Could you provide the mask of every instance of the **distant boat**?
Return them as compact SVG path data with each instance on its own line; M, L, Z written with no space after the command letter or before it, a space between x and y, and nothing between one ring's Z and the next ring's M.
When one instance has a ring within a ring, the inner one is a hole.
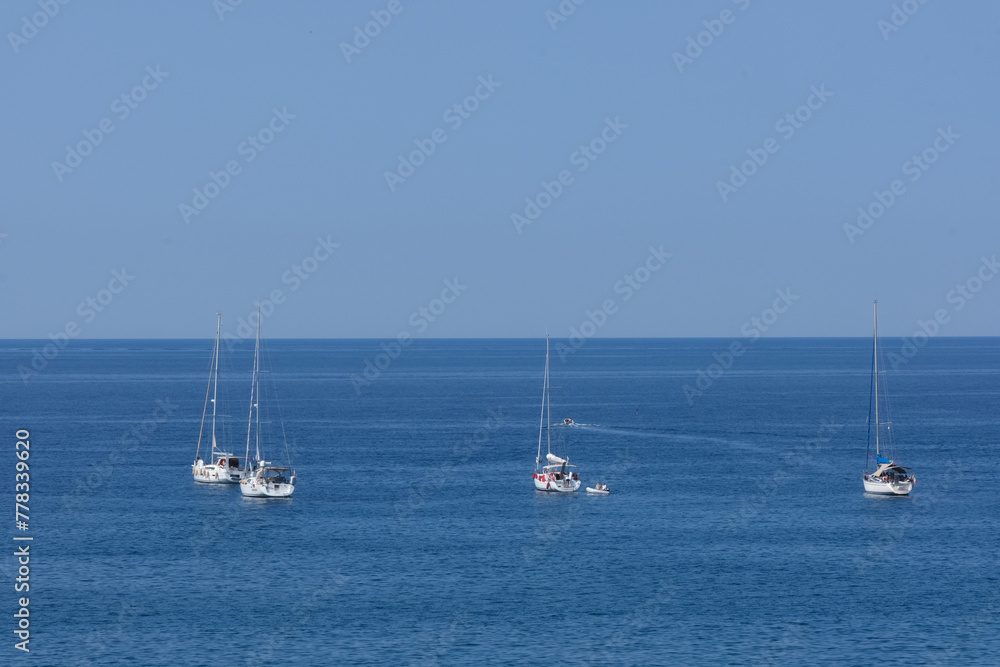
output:
M571 418L565 418L563 422L564 427L565 426L569 426L576 425L573 419Z
M260 310L258 306L257 331L251 393L251 403L248 423L247 444L245 459L250 469L250 446L252 433L255 446L255 455L251 471L240 482L241 493L245 496L253 497L282 498L289 497L295 489L296 475L293 469L291 476L287 476L290 467L277 467L262 459L262 444L260 424L260 365ZM282 422L282 434L284 434L284 426ZM287 442L285 444L287 456Z
M217 411L218 370L220 347L221 323L221 314L218 314L217 332L210 367L210 372L199 436L195 462L192 466L192 473L195 481L202 483L239 483L245 472L238 458L233 453L220 450L217 445L216 435ZM206 464L200 455L200 450L209 400L213 407L211 430L211 451L208 458L211 463Z
M549 339L547 335L546 340L546 354L540 427L536 460L536 466L533 476L534 485L537 490L543 491L569 493L578 491L581 485L579 475L576 471L577 467L569 464L569 459L556 456L551 453L550 421L549 380ZM541 448L543 431L546 435L547 447L547 455L543 462L541 455Z
M604 484L599 484L595 487L587 487L586 490L588 494L597 495L609 495L610 489Z
M883 495L908 495L916 483L915 477L909 473L907 468L897 465L893 459L883 457L882 452L894 456L894 449L891 428L891 421L881 421L879 410L879 384L877 322L877 299L874 303L874 333L872 379L874 386L872 393L874 408L875 451L874 466L870 455L872 422L869 415L869 440L865 471L863 477L865 492ZM880 433L884 425L885 437Z

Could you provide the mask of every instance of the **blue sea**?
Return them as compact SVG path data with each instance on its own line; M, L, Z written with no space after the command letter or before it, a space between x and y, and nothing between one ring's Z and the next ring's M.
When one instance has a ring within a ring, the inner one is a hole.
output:
M760 339L729 361L729 339L593 339L578 348L552 340L552 422L573 418L579 426L551 428L552 450L579 466L584 485L607 482L609 497L535 492L531 478L538 441L545 340L416 340L393 359L371 340L281 340L267 342L268 384L279 400L264 417L268 459L286 461L281 425L299 484L290 500L243 499L237 486L197 485L190 476L205 402L212 341L72 341L26 382L17 373L46 341L0 342L0 433L4 434L9 547L2 561L3 665L655 664L1000 664L1000 485L997 480L1000 403L1000 338L937 338L904 354L903 340L882 339L897 460L913 470L919 483L911 497L883 498L863 494L871 363L870 339ZM244 455L249 410L252 340L223 349L218 407L220 443ZM14 649L16 564L13 535L30 535L30 655ZM30 430L30 530L13 527L16 429Z

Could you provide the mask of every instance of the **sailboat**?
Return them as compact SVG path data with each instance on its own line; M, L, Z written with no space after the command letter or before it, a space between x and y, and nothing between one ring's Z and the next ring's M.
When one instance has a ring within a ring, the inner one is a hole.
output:
M238 483L243 478L245 471L239 460L233 453L220 450L216 441L218 373L221 329L221 314L216 313L218 317L217 332L210 367L210 372L196 453L196 458L192 466L192 473L195 481L202 483ZM208 464L200 457L200 451L209 401L213 407L211 427L211 451Z
M872 472L871 445L871 414L869 414L869 423L868 450L866 456L866 467L863 476L865 492L883 495L908 495L916 483L915 477L909 473L907 468L897 465L893 459L884 457L883 452L893 457L894 451L890 420L880 420L879 400L878 340L877 335L877 299L874 303L874 333L872 379L874 386L872 392L874 408L875 454L874 463L876 468ZM885 435L880 434L884 425ZM886 393L886 406L888 409L888 398Z
M260 308L258 307L257 328L248 425L246 453L245 458L249 470L250 466L250 456L251 434L255 445L255 456L253 460L252 469L240 482L241 491L244 496L274 498L285 498L291 496L295 488L296 476L294 469L288 477L289 467L278 467L262 459L262 450L260 420L260 321ZM285 428L282 423L282 434ZM286 441L286 457L288 453Z
M550 388L549 375L550 365L549 358L549 339L546 335L546 354L538 448L536 459L536 466L533 476L534 485L537 490L543 491L569 493L577 491L581 487L581 482L575 466L569 465L569 459L559 457L551 453L551 421L549 392ZM547 445L547 455L544 461L541 457L541 448L543 432L545 433Z

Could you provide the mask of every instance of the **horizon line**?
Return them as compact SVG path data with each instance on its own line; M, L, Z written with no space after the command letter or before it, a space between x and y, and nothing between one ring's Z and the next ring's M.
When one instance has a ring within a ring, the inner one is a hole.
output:
M759 336L756 340L746 336L620 336L616 337L596 336L585 338L586 341L600 340L741 340L749 338L753 341L760 340L788 340L871 339L871 334L862 336ZM288 340L313 341L379 341L396 340L398 337L267 337L268 341ZM456 337L410 337L411 341L499 340L542 340L543 336L523 337L484 337L480 336ZM214 340L214 336L194 338L154 338L142 337L120 338L74 338L70 340L81 342L86 341L197 341ZM932 337L936 339L985 339L1000 338L1000 335L944 335ZM0 337L0 342L55 342L50 338L10 338ZM912 338L913 334L906 336L884 334L879 338ZM245 340L252 341L253 337L231 336L226 340ZM549 336L556 340L568 340L573 337L558 338Z

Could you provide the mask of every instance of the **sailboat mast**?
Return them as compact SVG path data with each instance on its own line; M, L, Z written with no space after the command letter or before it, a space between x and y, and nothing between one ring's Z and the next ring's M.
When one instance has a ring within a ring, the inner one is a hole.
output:
M538 452L536 458L536 471L537 471L541 462L540 455L542 439L542 434L544 426L545 410L545 401L547 393L548 372L548 348L547 351L545 373L543 381L543 395L541 409L539 434L538 439Z
M547 449L548 453L551 454L551 424L550 401L549 344L549 338L547 335L546 342L546 356L545 379L545 402L547 422L546 425Z
M252 429L255 400L255 393L257 389L257 365L258 363L257 350L255 347L255 355L252 373L251 392L250 409L248 417L248 425L246 451L244 462L247 472L250 470L250 460L249 458L251 427Z
M212 384L212 370L219 351L219 339L217 334L215 346L213 350L213 357L210 366L210 375L209 382L206 387L206 394L202 417L199 432L199 437L196 452L196 462L200 456L200 446L203 434L205 420L207 412L207 407Z
M212 434L212 450L214 459L216 447L216 427L217 405L218 372L219 352L219 348L221 333L221 313L217 313L218 318L217 329L217 334L215 346L216 349L214 365L214 384L212 401L213 407Z
M873 308L874 310L874 360L875 382L875 429L876 449L877 461L879 454L879 427L878 404L878 378L879 376L877 355L878 351L877 342L877 300L875 300Z
M260 327L261 321L259 304L257 310L258 319L255 352L255 383L257 387L256 418L256 450L255 454L258 461L260 460L260 442L259 409L260 394L259 377L259 360L260 338Z

